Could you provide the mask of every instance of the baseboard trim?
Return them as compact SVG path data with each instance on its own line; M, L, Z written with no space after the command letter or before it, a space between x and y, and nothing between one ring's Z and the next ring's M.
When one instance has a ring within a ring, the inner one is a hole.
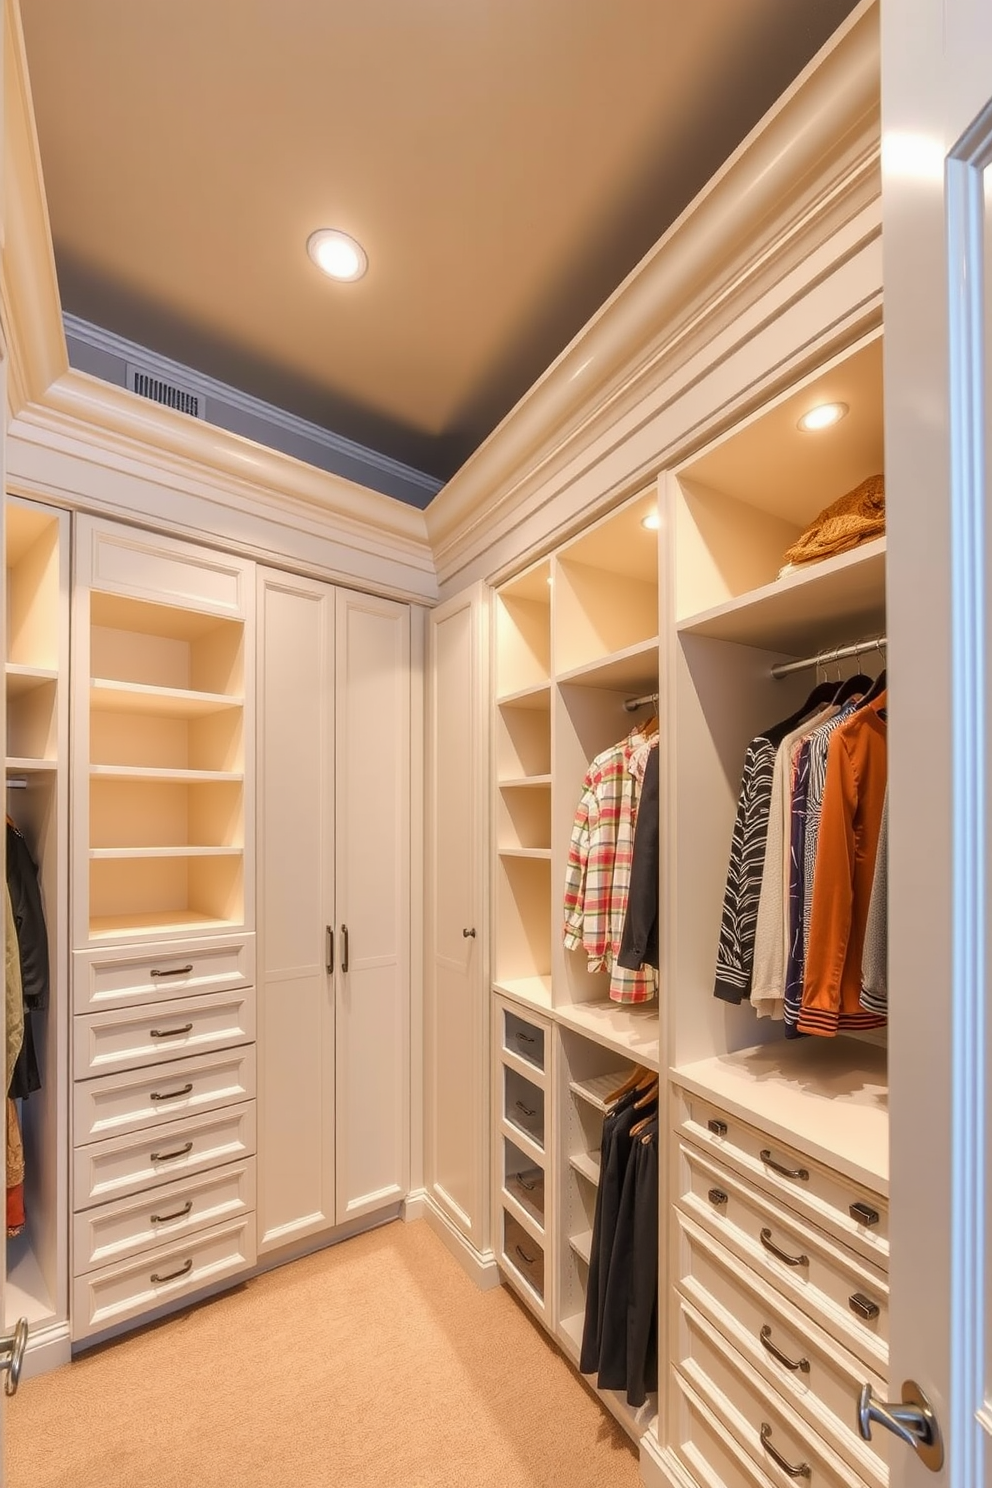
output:
M411 1196L428 1224L458 1261L480 1290L489 1290L501 1285L495 1253L490 1250L483 1253L478 1252L452 1224L427 1193Z
M48 1326L30 1334L20 1378L28 1380L71 1362L71 1344L68 1321Z
M401 1216L405 1223L425 1218L427 1213L428 1197L426 1190L421 1188L410 1193L404 1201L401 1207Z
M695 1481L667 1449L662 1448L653 1430L649 1430L640 1440L639 1466L641 1482L648 1488L697 1488Z

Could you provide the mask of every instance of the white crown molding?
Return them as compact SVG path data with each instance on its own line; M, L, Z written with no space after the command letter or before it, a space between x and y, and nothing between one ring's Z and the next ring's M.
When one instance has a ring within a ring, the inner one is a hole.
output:
M441 489L442 482L406 464L317 425L105 329L68 313L62 313L66 335L126 362L135 364L162 380L178 382L208 400L215 400L233 407L251 417L276 426L290 434L307 440L356 463L395 478L430 499Z
M494 523L525 507L535 491L566 466L624 410L666 380L694 343L711 336L758 296L769 275L778 275L823 235L826 217L843 220L878 194L879 86L878 7L874 0L865 0L644 259L427 508L428 531L443 585L459 566L467 547L483 545Z

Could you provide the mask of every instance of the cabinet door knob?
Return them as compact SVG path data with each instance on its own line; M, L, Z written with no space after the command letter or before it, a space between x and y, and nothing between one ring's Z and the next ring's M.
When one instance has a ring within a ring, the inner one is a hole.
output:
M464 938L476 938L476 929L474 928L463 928L462 933Z

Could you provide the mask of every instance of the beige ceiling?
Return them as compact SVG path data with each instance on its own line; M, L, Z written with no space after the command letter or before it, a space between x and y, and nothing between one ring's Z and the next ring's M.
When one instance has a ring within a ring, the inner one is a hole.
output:
M452 473L591 315L852 8L850 0L330 0L20 0L64 309L442 478ZM344 228L365 244L371 269L357 285L337 285L323 278L304 255L305 238L318 225Z

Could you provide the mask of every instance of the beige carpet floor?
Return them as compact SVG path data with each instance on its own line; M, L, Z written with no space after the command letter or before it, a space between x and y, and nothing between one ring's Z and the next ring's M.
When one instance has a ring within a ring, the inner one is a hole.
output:
M23 1383L6 1411L7 1488L330 1488L635 1488L639 1481L636 1450L506 1289L479 1292L423 1220L409 1225L397 1222L255 1279L236 1290L85 1355L59 1370Z

